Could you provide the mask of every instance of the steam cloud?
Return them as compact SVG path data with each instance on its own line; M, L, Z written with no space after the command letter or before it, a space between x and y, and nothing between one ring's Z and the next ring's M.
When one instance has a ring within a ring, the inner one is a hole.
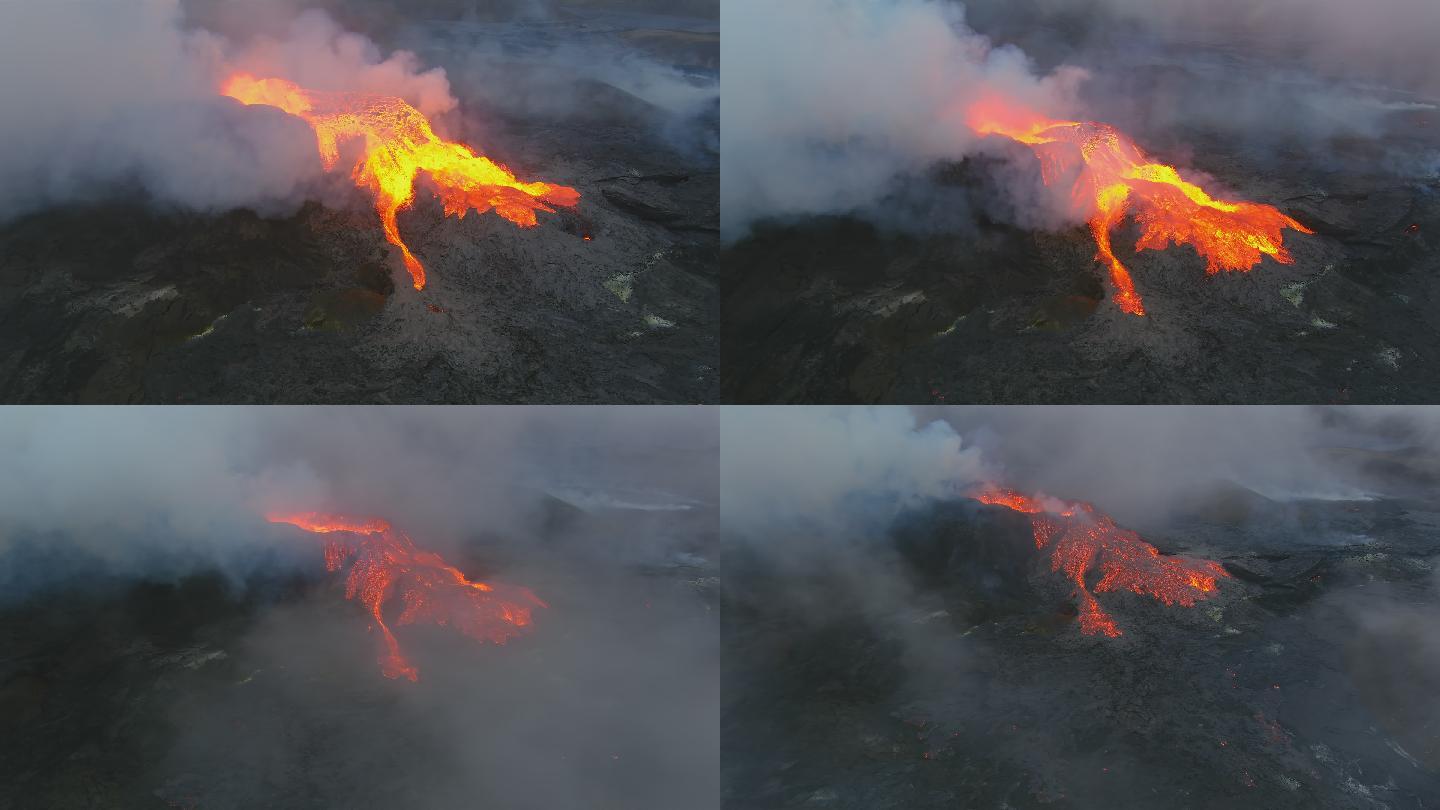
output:
M287 214L308 198L327 199L350 190L326 183L312 133L303 122L268 107L247 107L217 95L222 78L235 70L282 77L316 90L378 93L402 97L429 117L449 112L458 105L445 69L424 67L411 50L384 51L368 37L345 30L329 11L391 39L404 19L401 9L335 0L75 0L62 3L0 3L0 46L16 66L0 83L0 137L7 145L0 159L0 222L58 204L136 197L161 207L212 213L246 206L267 214ZM529 42L522 50L526 69L516 70L516 55L494 45L470 49L458 65L467 89L499 110L570 118L595 107L592 86L579 86L577 76L608 83L664 112L657 133L676 147L714 152L712 116L718 104L718 86L621 47L541 46Z
M1242 487L1282 504L1309 499L1429 496L1426 480L1440 479L1440 414L1425 408L1195 407L780 407L725 408L721 415L722 528L727 544L727 590L742 604L751 604L749 591L761 587L767 612L789 610L822 623L845 611L861 611L870 624L905 640L909 666L928 679L944 641L914 619L935 608L898 557L889 535L900 513L938 502L961 500L967 487L990 481L1063 499L1091 502L1129 529L1165 528L1170 518L1229 487ZM1293 535L1314 542L1314 525ZM1374 468L1365 460L1378 456L1391 459ZM1413 460L1403 469L1386 469L1401 459ZM780 584L763 591L771 577Z
M788 407L727 409L722 414L722 513L726 530L747 537L811 527L855 535L882 531L897 512L933 499L961 498L964 487L989 480L1070 500L1091 501L1123 523L1159 520L1225 481L1275 499L1365 497L1387 485L1328 450L1410 447L1440 454L1440 418L1427 409L1353 407L1345 409L1294 407L919 407L832 408Z
M727 2L723 51L728 89L722 142L722 232L728 241L744 237L756 222L833 214L860 216L884 226L923 231L937 224L951 231L973 221L973 200L928 180L936 165L991 150L964 125L963 112L980 94L993 90L1053 117L1107 121L1149 145L1182 154L1188 146L1177 130L1219 133L1256 162L1306 149L1315 163L1338 160L1324 145L1331 136L1378 137L1398 112L1433 109L1436 101L1414 93L1440 93L1440 63L1428 33L1440 26L1440 7L1425 0L1388 0L1371 6L1340 0L1220 0L969 0L799 0L779 5L753 0ZM1051 228L1074 224L1062 200L1017 166L992 176L1000 187L986 215L1029 228ZM1397 147L1380 161L1383 168L1408 175L1434 172L1434 154L1414 155Z
M366 38L344 32L322 11L308 11L294 17L284 35L237 42L205 30L184 30L180 0L77 0L61 3L6 3L0 6L0 46L17 68L0 81L0 137L7 145L0 163L0 220L52 205L139 192L162 205L213 212L243 206L278 212L297 205L322 172L312 133L304 123L272 109L247 108L217 95L218 82L227 71L238 69L278 75L318 89L375 92L402 96L429 115L455 106L444 71L421 71L413 55L400 51L384 58Z
M982 449L990 465L1017 485L1065 499L1092 501L1123 523L1157 521L1223 482L1231 482L1274 498L1362 496L1365 491L1345 470L1323 463L1316 452L1348 438L1347 432L1329 429L1326 410L1305 408L1235 407L1103 407L952 408L921 409L922 414L945 419Z
M706 591L715 534L717 419L709 408L68 408L10 409L0 414L0 594L9 653L0 677L7 685L36 676L59 685L36 703L55 714L18 717L24 737L39 740L33 760L0 790L0 805L42 806L49 786L72 777L54 757L53 740L92 739L95 761L129 806L164 801L218 806L503 807L718 808L718 619ZM548 604L528 634L502 647L419 626L400 632L405 652L421 669L420 683L382 679L375 660L378 640L335 576L325 576L318 538L264 519L270 509L331 511L381 517L469 573L535 590ZM570 490L588 490L584 515L563 504ZM57 661L52 649L85 648L85 662Z
M1303 681L1306 699L1286 698L1279 721L1300 747L1384 745L1397 757L1382 770L1412 774L1434 763L1434 748L1422 748L1437 715L1426 698L1440 682L1440 639L1432 619L1440 593L1429 521L1440 471L1440 416L1434 408L903 407L841 410L787 406L723 411L722 497L726 546L724 630L726 767L741 801L781 788L801 797L821 783L844 803L865 807L869 788L899 771L880 766L857 777L832 766L873 739L901 740L911 737L931 745L952 745L958 762L1033 762L1036 750L1079 771L1154 772L1156 764L1143 747L1106 749L1101 763L1071 729L1134 729L1134 721L1116 715L1134 708L1147 726L1184 691L1139 698L1135 687L1191 676L1216 682L1237 657L1249 664L1256 649L1268 649L1262 675L1220 683L1216 691L1240 690L1238 703L1207 699L1207 718L1231 728L1249 718L1256 696ZM1138 637L1140 644L1072 646L1043 624L1065 591L1047 591L1025 518L1000 509L984 517L963 507L929 510L927 501L958 496L953 485L990 477L1023 490L1091 502L1143 536L1260 571L1256 582L1225 583L1214 619L1176 609L1169 619L1194 623ZM1242 517L1226 509L1185 511L1199 494L1235 492L1236 486L1275 500ZM1124 803L1144 783L1130 776L1119 789L1099 788L1067 775L1067 790L1094 805ZM1030 711L1035 734L1012 749L992 729ZM1315 504L1310 498L1351 498L1364 492L1383 502L1368 506ZM1290 598L1295 581L1325 581L1314 601ZM1365 696L1337 722L1331 694ZM792 758L811 766L777 777L772 763ZM899 733L868 737L888 713ZM913 805L941 804L922 789L907 796ZM1226 649L1220 627L1251 639ZM1290 505L1311 510L1307 521L1286 522ZM1201 767L1181 757L1178 779ZM1113 670L1094 663L1112 655L1119 662ZM1362 524L1374 537L1347 533ZM1137 523L1155 520L1156 536ZM986 730L967 742L967 727ZM920 507L895 521L903 506Z
M79 572L141 577L172 576L218 567L236 579L279 558L297 566L306 549L289 530L266 523L266 512L333 511L381 516L442 551L481 532L526 547L540 531L547 493L589 482L591 488L659 490L683 503L714 504L715 472L697 460L716 446L714 413L705 409L539 409L513 408L459 409L249 408L134 410L103 408L15 409L0 419L0 446L11 461L0 474L0 577L11 599ZM633 530L627 543L653 546L662 556L686 538L645 538Z
M869 211L893 190L897 176L924 172L940 159L957 160L979 150L979 139L963 124L967 105L991 89L1057 116L1071 107L1082 73L1065 68L1040 77L1026 55L1014 47L997 47L965 25L962 6L930 0L800 0L777 5L758 0L737 0L726 3L722 57L727 87L722 136L722 233L728 238L742 237L752 223L762 218Z
M956 429L942 421L921 422L906 408L860 408L762 407L725 409L721 415L722 455L722 518L727 530L743 533L783 527L852 532L892 517L897 511L929 500L956 497L965 485L978 483L985 477L978 449L963 446Z

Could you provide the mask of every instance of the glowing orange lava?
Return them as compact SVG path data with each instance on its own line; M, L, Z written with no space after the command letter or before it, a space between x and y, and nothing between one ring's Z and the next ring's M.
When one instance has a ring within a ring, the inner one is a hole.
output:
M553 212L552 205L572 207L580 200L576 189L544 182L521 182L506 168L460 143L445 141L435 134L427 117L398 97L357 93L312 92L284 79L255 77L244 73L232 75L224 82L220 93L248 105L259 104L274 106L307 121L316 133L318 148L327 171L335 168L340 158L340 143L351 140L363 142L363 152L350 172L355 184L373 194L387 240L398 248L418 290L425 286L425 269L401 238L396 221L398 211L413 204L417 175L426 171L436 185L446 214L462 218L471 208L480 213L490 210L521 227L537 225L536 211Z
M1110 233L1130 214L1143 229L1135 250L1163 249L1170 245L1190 244L1207 262L1207 274L1228 271L1250 271L1267 255L1285 265L1294 261L1282 243L1284 228L1307 234L1314 232L1272 206L1255 203L1217 200L1200 187L1181 178L1176 168L1154 161L1128 137L1110 125L1092 122L1055 121L997 96L988 96L968 109L967 124L981 135L998 134L1031 147L1041 163L1042 176L1048 186L1073 173L1072 204L1089 218L1089 226L1114 285L1116 304L1128 314L1145 315L1144 307L1126 266L1114 255Z
M502 644L531 624L531 609L548 606L525 587L471 581L435 553L418 548L408 536L392 528L386 521L372 518L356 518L318 513L268 516L270 522L291 524L309 532L338 536L326 538L325 555L327 570L334 572L353 559L346 583L346 599L358 599L369 611L382 636L381 670L386 677L418 680L418 671L404 656L382 613L385 603L398 595L405 605L397 621L402 626L422 621L448 626L477 641Z
M998 505L1029 515L1037 549L1050 551L1051 571L1063 571L1076 586L1081 630L1088 635L1100 633L1113 637L1123 634L1112 617L1102 609L1094 595L1121 589L1157 599L1168 606L1178 604L1187 608L1217 592L1217 580L1230 577L1218 562L1162 556L1157 549L1131 531L1117 526L1113 520L1084 502L1065 502L1038 496L1030 496L989 484L970 496L986 504ZM1085 580L1092 569L1099 570L1099 579L1091 590Z

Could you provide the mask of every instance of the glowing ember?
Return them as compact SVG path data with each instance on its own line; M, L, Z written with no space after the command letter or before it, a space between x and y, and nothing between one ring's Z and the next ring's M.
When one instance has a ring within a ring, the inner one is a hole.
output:
M358 599L369 610L382 635L381 669L385 677L418 680L418 670L407 661L382 614L384 605L398 595L405 605L397 621L403 626L423 621L448 626L477 641L502 644L530 625L532 608L548 606L525 587L471 581L437 554L417 548L408 536L394 529L384 520L369 518L360 519L317 513L268 516L271 522L291 524L309 532L338 536L326 538L325 555L327 570L336 571L352 560L346 583L346 599Z
M1124 312L1144 316L1144 306L1126 267L1113 253L1110 233L1130 214L1143 229L1135 250L1166 248L1170 244L1190 244L1207 262L1207 274L1228 271L1250 271L1267 255L1285 265L1294 261L1283 245L1283 230L1288 228L1308 235L1314 232L1269 205L1217 200L1200 187L1181 178L1175 167L1155 162L1128 137L1109 125L1092 122L1056 121L992 95L969 108L966 123L980 135L998 134L1029 146L1039 158L1045 183L1052 184L1073 174L1072 201L1076 211L1088 217L1090 229L1116 289L1116 303Z
M425 286L425 269L401 238L396 221L398 211L413 204L417 174L427 172L436 185L446 214L462 218L471 208L480 213L493 209L498 215L524 228L537 225L536 211L553 212L552 205L573 206L580 200L576 189L544 182L521 182L507 168L459 143L445 141L435 134L426 116L400 98L361 93L330 93L311 91L285 80L237 74L225 80L220 93L248 105L259 104L275 106L310 123L326 170L334 170L340 158L340 143L353 139L363 142L363 151L350 173L356 185L373 193L387 240L399 249L417 290Z
M1123 634L1112 617L1100 607L1095 595L1121 589L1157 599L1168 606L1178 604L1187 608L1216 592L1218 580L1229 576L1217 562L1164 556L1132 531L1118 527L1110 517L1081 502L1065 502L1042 497L1028 496L989 484L970 496L984 503L1001 506L1029 515L1037 549L1050 551L1051 571L1063 571L1076 586L1081 630L1086 634L1101 633L1113 637ZM1099 571L1099 579L1092 589L1085 582L1091 569Z

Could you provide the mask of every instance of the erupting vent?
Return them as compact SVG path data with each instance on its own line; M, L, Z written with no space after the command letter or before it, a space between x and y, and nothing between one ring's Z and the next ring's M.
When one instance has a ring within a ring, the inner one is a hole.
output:
M574 206L580 200L576 189L544 182L521 182L505 167L459 143L441 140L423 114L400 98L356 93L326 93L307 90L286 80L237 74L227 79L220 92L243 103L275 106L308 122L315 132L325 169L334 170L340 158L339 144L347 139L363 139L364 152L350 172L356 185L374 195L387 239L400 250L417 290L425 286L425 269L401 239L396 222L397 212L413 203L418 172L427 172L435 183L446 214L462 218L471 208L482 214L489 209L523 228L537 225L536 211L554 212L551 205Z
M1130 213L1144 230L1135 249L1163 249L1172 243L1192 245L1207 262L1207 275L1225 271L1250 271L1265 255L1287 265L1294 261L1283 245L1284 228L1311 235L1312 231L1271 206L1248 202L1227 202L1212 198L1203 188L1182 179L1174 167L1155 162L1128 137L1108 124L1049 120L1033 111L992 95L971 107L966 123L979 134L1000 134L1032 148L1039 159L1046 184L1074 175L1072 200L1077 210L1089 213L1089 225L1116 290L1116 302L1125 313L1145 315L1143 304L1126 267L1114 254L1109 233Z
M410 538L379 519L360 519L316 513L268 516L271 522L291 524L309 532L333 535L326 538L325 557L328 571L338 571L348 560L352 561L346 584L347 599L358 599L370 612L381 633L384 646L379 662L385 677L418 680L418 671L403 655L381 612L386 602L398 595L405 605L397 621L402 626L422 621L450 626L472 639L502 644L530 625L532 608L548 606L526 588L495 583L473 582L435 553L417 548Z
M1189 608L1217 591L1217 580L1230 576L1214 561L1162 556L1158 550L1133 532L1117 526L1111 518L1084 502L1062 502L1039 496L1029 496L989 484L970 497L985 503L1002 506L1030 516L1036 547L1050 552L1051 571L1062 571L1075 583L1081 630L1088 635L1100 633L1113 637L1123 634L1112 617L1101 608L1094 594L1121 589L1158 599L1168 606L1178 604ZM1092 592L1086 581L1090 569L1098 569L1100 577Z

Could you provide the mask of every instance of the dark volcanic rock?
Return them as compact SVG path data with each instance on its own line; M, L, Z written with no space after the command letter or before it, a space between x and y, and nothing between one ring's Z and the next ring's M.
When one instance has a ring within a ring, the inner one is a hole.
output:
M1224 403L1305 402L1422 402L1440 391L1439 337L1431 314L1440 300L1440 252L1428 249L1427 233L1440 233L1440 186L1411 185L1380 190L1404 212L1339 218L1331 236L1286 236L1298 262L1288 267L1267 261L1251 273L1206 277L1202 261L1187 249L1123 254L1146 301L1147 317L1128 317L1105 299L1088 231L1049 235L994 228L964 235L909 238L886 236L857 221L822 222L761 231L724 252L724 396L732 402ZM1134 244L1133 230L1124 229L1116 244ZM1306 221L1298 205L1290 212Z
M620 209L645 220L662 224L672 224L682 219L686 215L678 209L654 202L648 202L624 190L613 188L606 188L602 192L607 200Z
M1218 595L1189 609L1114 591L1100 597L1125 631L1119 638L1084 636L1054 603L1065 595L1064 577L1033 558L1023 576L1024 527L997 510L957 504L905 516L892 538L905 567L897 570L880 553L847 576L782 574L739 550L726 559L724 737L722 763L727 807L921 810L958 807L1061 808L1332 808L1427 807L1440 788L1433 692L1440 674L1433 618L1440 605L1435 501L1374 503L1358 512L1346 501L1297 504L1316 519L1303 531L1284 508L1237 525L1232 514L1181 518L1146 537L1160 547L1221 559L1236 578L1222 581Z

